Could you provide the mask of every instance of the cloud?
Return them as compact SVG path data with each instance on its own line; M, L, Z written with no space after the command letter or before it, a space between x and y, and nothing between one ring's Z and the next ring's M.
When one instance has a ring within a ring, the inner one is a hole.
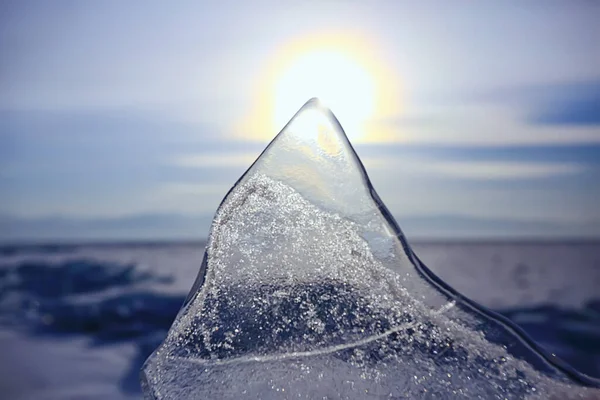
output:
M389 158L399 159L408 158L416 159L462 161L494 161L568 163L574 162L592 166L600 164L600 144L576 144L560 146L553 145L523 146L516 145L498 146L464 146L458 145L448 146L432 144L416 145L409 145L402 143L394 143L390 144L361 144L354 146L363 161L368 160L378 161L383 158L386 163Z
M600 143L600 79L586 81L539 84L525 84L518 86L484 89L473 93L458 92L441 100L418 101L414 103L407 102L401 114L387 120L375 121L375 128L379 125L394 132L390 137L397 142L416 145L461 146L532 146L549 145L558 146L582 144Z
M429 156L417 157L413 156L395 157L387 155L377 157L369 156L363 158L363 162L368 170L377 170L402 171L404 175L450 177L462 179L481 180L509 180L540 179L561 176L569 176L579 174L586 171L588 167L582 163L572 162L537 162L506 160L477 160L433 159Z
M586 170L585 166L574 163L536 163L516 162L456 161L432 163L427 166L428 170L444 175L461 178L470 179L496 180L509 179L537 179L578 174Z
M530 120L534 123L548 125L565 125L584 126L591 125L600 126L600 85L597 92L588 94L580 98L572 98L554 102L539 111L532 116Z
M580 126L600 126L600 79L583 81L526 85L496 89L495 91L467 96L466 101L473 104L488 105L502 105L526 111L523 115L523 122L536 125L554 125L575 127Z
M225 195L229 189L226 185L218 184L189 183L185 182L170 182L162 185L160 189L163 193L167 193L177 195Z
M496 218L482 217L454 214L446 214L442 215L412 216L400 220L402 230L409 238L425 239L470 240L474 238L478 240L487 239L499 239L506 238L510 239L537 238L542 239L561 238L598 238L600 234L600 220L594 220L581 223L568 223L543 219Z
M169 164L181 167L193 168L222 167L249 167L257 158L259 154L251 153L213 153L211 154L195 154L178 156L173 158L168 161Z
M219 183L193 182L166 182L155 188L152 198L144 206L148 213L154 213L158 211L164 213L175 213L179 212L196 215L207 215L212 216L220 203L231 187L226 184Z
M405 111L406 116L388 121L379 121L384 128L392 130L393 134L389 135L391 141L411 145L448 146L534 146L549 145L558 146L578 144L600 143L600 125L584 124L572 124L568 125L535 123L529 120L533 109L540 106L506 103L489 103L481 102L463 103L457 102L440 106L424 106L420 109ZM403 119L423 122L406 124Z

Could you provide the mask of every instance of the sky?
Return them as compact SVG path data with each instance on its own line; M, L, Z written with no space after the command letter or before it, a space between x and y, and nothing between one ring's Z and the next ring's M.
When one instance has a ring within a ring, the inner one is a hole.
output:
M431 239L473 238L600 238L600 24L600 3L595 1L410 2L394 1L184 1L173 3L153 1L8 1L0 4L0 241L41 240L201 239L207 236L212 217L224 195L292 115L309 97L325 95L365 165L374 186L408 237Z

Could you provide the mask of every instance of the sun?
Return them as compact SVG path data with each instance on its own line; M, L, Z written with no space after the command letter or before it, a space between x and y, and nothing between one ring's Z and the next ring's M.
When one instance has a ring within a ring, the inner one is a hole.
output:
M262 77L256 80L256 95L251 112L237 130L247 138L258 140L268 140L283 127L295 113L308 99L316 97L335 114L352 142L382 142L393 140L394 133L376 122L385 120L399 111L398 99L398 84L393 73L388 70L381 56L382 52L367 35L354 32L345 32L325 33L321 32L287 41L275 52L262 72Z
M290 60L289 66L284 69L275 86L274 105L274 122L276 126L283 126L303 102L312 97L317 97L326 106L331 109L342 123L346 132L350 139L359 140L365 135L364 124L373 116L375 109L375 84L373 76L352 56L335 49L317 49L299 55L294 59Z

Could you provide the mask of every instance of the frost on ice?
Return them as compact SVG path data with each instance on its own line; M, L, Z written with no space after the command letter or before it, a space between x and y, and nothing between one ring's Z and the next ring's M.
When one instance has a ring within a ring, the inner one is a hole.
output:
M142 372L142 386L147 399L270 399L495 398L586 398L596 390L581 385L594 383L543 352L508 323L467 300L436 278L414 255L399 228L372 187L359 160L334 116L314 100L307 102L225 197L215 216L200 274L164 342L145 363Z

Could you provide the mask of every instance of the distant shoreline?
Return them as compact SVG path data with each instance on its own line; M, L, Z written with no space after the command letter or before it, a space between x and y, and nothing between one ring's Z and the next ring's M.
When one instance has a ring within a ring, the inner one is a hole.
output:
M62 248L70 248L86 246L103 247L127 247L131 246L142 247L149 247L206 245L207 239L155 239L151 240L143 239L126 239L122 240L106 239L74 240L66 239L64 240L49 241L43 240L16 240L13 242L0 242L0 251L2 252L8 249L15 248L32 248L39 249L48 248L48 250ZM408 239L412 245L484 245L488 244L501 245L524 245L547 244L596 244L600 245L600 238L579 238L575 237L557 238L531 237L517 238L420 238Z

